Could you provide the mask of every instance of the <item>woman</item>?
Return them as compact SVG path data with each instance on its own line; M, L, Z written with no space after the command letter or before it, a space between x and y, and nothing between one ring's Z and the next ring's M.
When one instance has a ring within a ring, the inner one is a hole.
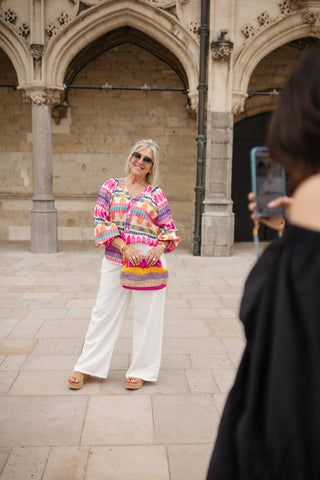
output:
M268 246L247 279L240 309L240 318L244 325L247 342L234 384L226 402L208 472L207 480L315 480L320 478L320 459L319 455L320 433L320 319L320 97L320 50L316 49L305 56L286 85L271 121L267 141L271 159L285 167L288 180L288 190L292 198L276 199L272 206L287 205L287 222L285 235ZM270 225L277 228L281 219L277 217L272 219Z
M157 185L159 173L159 146L151 140L141 140L134 145L127 160L125 170L125 178L111 178L102 185L95 209L95 243L97 247L105 245L105 254L102 263L100 285L96 303L94 308L81 355L69 380L69 388L80 389L90 376L107 378L112 355L131 297L134 311L133 346L131 363L126 375L126 389L139 389L145 381L156 382L160 367L165 295L165 289L148 291L138 291L128 290L120 286L120 273L124 262L130 261L133 265L138 266L144 257L147 265L152 266L160 259L165 268L166 264L163 253L172 251L180 243L167 200L163 192Z

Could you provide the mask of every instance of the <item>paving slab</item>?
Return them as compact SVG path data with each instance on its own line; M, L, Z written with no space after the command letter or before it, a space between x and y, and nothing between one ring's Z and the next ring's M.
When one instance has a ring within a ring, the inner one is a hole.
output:
M132 342L132 310L130 306L115 350L108 379L91 378L80 391L68 389L67 380L80 353L98 288L103 251L88 243L62 242L56 254L31 254L28 242L0 242L0 480L55 480L59 479L74 480L204 480L226 398L235 376L244 346L243 328L237 317L245 278L256 259L253 244L236 244L233 257L195 257L181 247L167 257L170 275L166 303L162 362L157 383L146 382L142 389L135 391L125 390L125 373L129 365Z
M89 451L89 447L66 446L62 447L51 447L50 452L42 480L56 480L60 479L73 480L85 480Z
M159 444L165 443L174 444L186 444L195 443L204 444L213 443L218 425L219 421L219 415L215 406L212 395L199 394L195 395L164 395L154 396L152 402L153 402L155 441Z
M3 472L3 470L6 464L12 449L8 447L0 447L0 472Z
M146 445L154 443L154 439L151 396L143 395L137 396L132 391L130 396L106 395L102 395L90 398L81 441L81 445Z
M212 445L200 445L195 444L191 445L168 445L168 456L170 472L172 480L195 480L204 479L206 475L208 466L212 451Z
M3 339L0 343L0 355L27 355L31 353L35 347L37 343L37 339L14 339L9 338Z
M27 479L38 480L42 480L44 471L47 461L50 449L47 447L14 447L6 463L1 475L1 480Z
M214 378L211 370L192 369L194 370L186 370L185 373L188 381L189 387L192 393L211 393L209 394L217 393L221 393L218 385Z
M32 396L23 395L19 396L8 396L0 397L0 446L41 446L64 445L79 445L82 432L82 428L87 408L87 399L85 396L73 398L71 402L69 396Z
M88 463L87 480L159 480L170 480L166 450L164 446L124 446L94 447L91 448Z

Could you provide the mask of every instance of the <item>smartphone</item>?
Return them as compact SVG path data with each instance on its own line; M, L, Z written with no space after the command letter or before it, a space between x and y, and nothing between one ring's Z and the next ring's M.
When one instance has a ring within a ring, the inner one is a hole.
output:
M284 208L282 207L276 209L268 207L268 203L275 198L286 195L286 187L285 170L281 165L271 162L269 156L267 147L254 147L251 151L251 172L252 190L255 194L255 201L257 207L254 213L261 217L266 217L282 215L284 214Z

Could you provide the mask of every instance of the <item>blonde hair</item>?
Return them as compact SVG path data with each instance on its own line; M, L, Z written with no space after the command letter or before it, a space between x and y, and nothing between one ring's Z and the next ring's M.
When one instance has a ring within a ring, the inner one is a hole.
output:
M129 175L130 171L130 164L131 158L133 153L137 151L138 152L143 149L148 148L152 151L152 156L153 160L152 167L151 171L146 175L146 182L154 187L158 185L159 181L159 153L160 149L159 145L150 139L144 139L137 142L131 149L128 157L125 164L125 176Z

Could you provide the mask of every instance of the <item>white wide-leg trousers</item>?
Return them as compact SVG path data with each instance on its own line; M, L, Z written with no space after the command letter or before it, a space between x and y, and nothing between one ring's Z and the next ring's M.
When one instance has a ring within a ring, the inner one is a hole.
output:
M109 261L104 258L102 262L100 284L95 307L92 309L91 319L86 336L82 352L73 370L94 376L107 378L115 345L119 337L125 315L132 297L133 303L133 330L132 355L130 367L126 373L126 377L136 377L148 381L157 381L160 367L163 331L164 308L166 289L150 291L143 291L127 290L120 286L120 273L122 265ZM143 244L133 244L144 256L150 247ZM164 267L166 267L166 260L163 254L161 260Z

